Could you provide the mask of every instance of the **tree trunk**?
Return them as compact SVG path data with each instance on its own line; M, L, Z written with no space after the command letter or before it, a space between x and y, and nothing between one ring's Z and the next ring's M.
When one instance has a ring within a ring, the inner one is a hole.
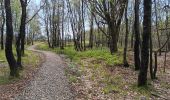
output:
M17 63L18 67L22 69L22 63L21 65L22 57L20 56L24 55L24 51L25 39L25 35L26 31L25 33L26 26L25 28L26 16L26 4L27 0L26 1L20 0L20 1L22 8L21 22L20 27L20 31L17 37L16 41L16 45L17 59Z
M48 26L49 28L48 16L46 19L46 27L47 39L49 48L51 48L50 39L49 33L49 29Z
M21 33L19 33L16 39L16 45L17 59L17 63L18 67L22 69L21 59L22 61L21 56Z
M19 75L17 70L18 70L17 64L12 51L12 47L13 33L12 18L11 9L10 0L5 0L4 2L6 14L6 40L5 49L5 53L10 69L10 76L17 77L19 76L17 75Z
M94 21L93 23L94 17L92 13L91 15L90 24L90 28L89 41L89 46L92 50L93 46L93 37L94 39L93 32L93 27Z
M57 34L57 30L56 23L57 25L55 18L56 14L54 13L56 13L56 9L55 5L53 5L52 14L51 25L52 23L52 46L53 48L57 46L58 45L57 41L57 37L56 32Z
M64 49L64 7L65 9L64 4L64 0L63 2L62 15L62 34L61 45L61 49Z
M26 25L26 16L27 18L26 14L27 0L23 1L24 0L20 0L22 10L21 23L20 27L21 41L21 55L23 56L24 55L25 45L25 37L26 31L25 33Z
M155 59L155 67L153 73L153 78L156 79L157 67L157 52L154 53Z
M35 33L33 31L32 36L32 45L34 45L34 39Z
M2 13L2 20L1 33L1 50L4 50L4 32L5 18L4 13L3 0L1 1Z
M139 0L135 0L135 23L134 24L135 38L134 52L135 66L135 70L139 70L140 66L140 38L139 23Z
M143 29L143 40L142 44L141 59L141 65L139 74L138 79L138 86L142 86L147 85L147 73L148 69L149 55L149 39L151 32L151 18L152 0L144 0L144 14Z
M132 29L131 42L131 48L134 49L134 36L135 32L134 31L134 26Z
M126 29L125 40L124 53L123 62L125 67L129 67L129 65L127 59L127 54L128 40L129 31L128 26L128 19L127 15L128 5L128 1L126 5L125 17L126 25Z
M152 39L152 34L150 34L150 73L151 79L154 79L153 72L153 57L152 56L153 52L153 48Z
M167 61L167 54L168 50L167 52L168 46L166 46L165 56L164 63L164 70L163 68L165 74L165 70Z
M117 29L113 27L113 24L111 22L109 26L109 34L111 34L111 38L109 40L110 43L109 44L110 44L110 51L112 55L114 53L118 51L118 47L117 47L117 40L118 40L117 38L119 37L117 35L118 34L118 31L117 31L118 29ZM113 28L114 28L114 29Z
M156 0L154 0L154 4L155 6L154 7L155 11L156 23L156 31L157 33L158 43L159 49L161 47L160 36L159 35L159 31L158 20L157 11L157 7ZM159 55L161 55L161 49L159 52Z

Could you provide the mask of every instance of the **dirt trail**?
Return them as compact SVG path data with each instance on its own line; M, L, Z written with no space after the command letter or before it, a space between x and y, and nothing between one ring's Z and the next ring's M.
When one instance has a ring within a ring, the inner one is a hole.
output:
M30 85L24 89L22 93L21 93L15 97L15 100L72 100L74 99L70 89L68 81L65 75L64 68L66 66L63 61L59 56L54 53L47 51L45 51L35 50L36 45L30 47L27 49L34 51L39 52L44 54L46 58L45 58L46 60L45 61L40 68L35 77L35 79L30 82Z

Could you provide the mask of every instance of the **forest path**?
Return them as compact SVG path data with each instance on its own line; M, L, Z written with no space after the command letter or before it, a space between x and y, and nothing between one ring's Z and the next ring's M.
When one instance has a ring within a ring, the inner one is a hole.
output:
M17 100L73 100L73 95L71 92L68 81L65 75L64 67L66 66L63 61L61 57L54 53L48 51L44 51L36 50L36 45L34 45L28 48L28 49L32 51L43 53L45 56L45 61L40 68L35 77L30 83L30 85L24 89L22 93L21 93L14 98Z

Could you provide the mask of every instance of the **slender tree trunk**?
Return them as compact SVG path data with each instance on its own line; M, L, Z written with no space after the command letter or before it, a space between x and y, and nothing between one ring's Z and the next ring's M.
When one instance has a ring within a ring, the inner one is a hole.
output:
M166 65L167 61L167 54L168 46L166 46L165 54L164 65L164 69L163 70L165 74Z
M159 29L157 28L159 28L158 23L158 18L157 11L157 7L156 0L154 0L154 4L155 6L154 7L155 11L156 23L156 30L157 34L158 42L159 49L161 46L161 45L159 33ZM161 49L159 52L159 55L161 55Z
M94 22L92 21L94 21L94 17L92 13L91 15L90 24L90 28L89 41L89 46L92 50L93 46L93 40L94 36L93 35L93 26Z
M62 15L62 34L61 45L61 49L64 49L64 7L65 9L64 4L64 0L63 2Z
M6 14L6 38L5 49L5 53L10 69L10 76L17 77L19 76L17 69L18 71L18 69L16 61L13 54L12 47L13 33L12 19L12 15L11 10L10 0L5 0L4 2Z
M135 38L134 52L135 66L135 70L139 70L140 66L140 38L139 23L139 4L140 4L139 0L135 0L135 23L134 24Z
M24 49L25 41L25 37L26 31L25 33L26 26L25 28L26 23L25 25L26 19L26 4L27 0L26 1L20 0L20 1L22 8L21 22L20 27L20 31L17 37L16 44L17 59L17 63L18 67L22 69L22 63L21 65L22 57L20 56L24 55Z
M152 39L152 34L150 34L150 73L151 79L154 79L153 72L153 57L152 56L153 52L153 48Z
M5 21L4 10L3 3L4 1L3 0L1 1L2 13L2 20L1 33L1 50L4 50L4 29Z
M125 14L126 28L125 41L124 52L124 56L123 60L124 64L125 67L129 67L129 65L127 59L127 54L128 40L129 31L128 26L128 20L127 13L128 7L128 3L127 1L126 7Z
M26 31L25 33L26 25L26 16L27 18L26 14L27 0L23 1L24 0L20 0L22 10L21 23L20 27L21 41L21 55L24 55L25 45L25 37Z
M49 28L48 18L47 16L46 21L46 27L47 39L49 48L51 48L50 39L49 33L49 29L48 26Z
M153 78L155 79L156 78L157 68L157 52L154 53L155 59L155 67L153 73Z
M134 36L135 32L134 31L134 26L132 29L131 42L131 48L134 49Z
M52 31L53 29L52 34L52 43L53 47L54 47L58 46L57 39L57 35L56 34L57 30L55 17L56 13L55 15L56 9L55 5L53 5L52 16L52 20L51 18L52 22L51 20L52 27Z
M21 34L19 33L17 38L16 39L16 45L17 59L17 63L18 67L22 69L22 67L21 60L22 62L21 53Z
M35 33L33 31L32 36L32 45L34 45L34 39Z
M117 30L119 30L113 27L113 24L111 22L110 23L108 27L109 27L109 34L111 34L111 38L109 40L110 43L109 43L110 45L109 46L110 46L110 52L111 52L111 54L112 54L118 51L118 47L117 47L117 40L119 40L117 39L119 37L117 35L118 34L118 31ZM114 28L114 29L113 29Z
M83 43L84 47L83 45L84 50L86 50L86 41L85 30L85 26L84 13L85 15L84 6L84 0L81 0L82 4L82 25L83 37Z
M151 18L152 0L144 0L144 14L143 29L143 40L142 44L141 59L141 65L139 74L138 79L138 86L142 86L147 85L147 73L148 69L149 55L149 39L151 32Z

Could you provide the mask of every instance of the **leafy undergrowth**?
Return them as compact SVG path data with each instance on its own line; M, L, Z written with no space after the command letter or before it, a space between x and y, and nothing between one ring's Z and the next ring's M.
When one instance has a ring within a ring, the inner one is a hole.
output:
M122 52L118 52L117 54L111 55L108 49L106 48L97 48L90 50L89 50L82 52L75 51L73 47L66 47L64 48L66 49L62 50L59 48L55 48L53 49L48 47L48 45L44 44L42 44L42 43L38 45L37 48L43 50L47 50L47 51L49 50L55 52L59 54L63 54L67 55L68 58L72 60L70 61L76 61L78 62L82 60L80 59L87 58L95 58L97 62L98 60L100 64L100 61L105 61L105 62L107 65L108 66L121 65L122 63Z
M48 50L61 54L61 53L67 55L70 60L71 58L71 62L67 61L69 67L66 70L66 74L68 77L73 86L73 88L77 95L76 94L76 99L79 100L130 100L134 100L134 99L138 100L143 98L144 99L162 99L163 97L159 95L156 94L158 94L151 80L149 80L148 85L147 87L137 87L137 84L138 72L134 71L133 66L129 68L124 68L122 65L122 55L121 51L114 55L110 55L109 51L106 49L95 49L89 50L82 52L76 52L73 48L69 47L65 48L63 51L57 48L53 49L49 49L47 45L46 44L42 44L38 46L38 48L44 50ZM169 87L168 84L167 87Z
M32 76L33 78L34 74L38 68L39 65L42 60L40 57L41 55L37 53L35 53L31 51L25 50L25 54L23 58L22 56L22 60L23 70L20 70L19 72L20 76L17 78L9 77L9 73L10 73L9 67L5 57L5 52L1 50L0 53L0 62L1 60L0 65L0 89L1 87L0 94L0 99L8 99L15 95L16 94L26 86L26 83L28 83ZM16 58L16 53L14 49L14 55Z

